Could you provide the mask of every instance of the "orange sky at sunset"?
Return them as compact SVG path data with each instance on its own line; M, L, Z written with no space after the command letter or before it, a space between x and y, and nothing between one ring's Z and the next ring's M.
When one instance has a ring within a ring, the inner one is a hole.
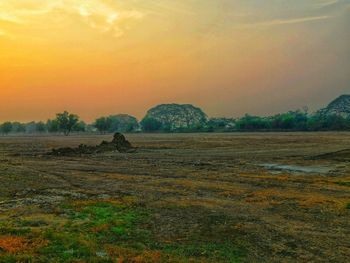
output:
M315 110L342 93L350 93L350 0L273 0L269 1L249 0L90 0L0 0L0 121L11 120L25 121L36 120L45 120L66 109L80 115L85 121L91 121L102 115L129 113L141 119L150 107L162 103L191 103L201 107L211 116L237 117L247 113L263 115L296 109L308 105Z

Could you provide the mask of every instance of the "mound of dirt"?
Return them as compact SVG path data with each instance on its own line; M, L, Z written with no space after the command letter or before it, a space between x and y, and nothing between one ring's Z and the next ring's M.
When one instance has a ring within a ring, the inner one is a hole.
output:
M320 160L331 160L342 161L346 161L346 162L350 161L350 149L346 149L344 150L333 152L327 153L315 156L311 159Z
M111 142L104 141L99 145L94 146L90 146L82 144L75 148L68 147L62 148L53 149L48 155L59 156L72 156L79 155L94 154L108 152L117 151L123 153L135 152L135 148L131 144L125 137L122 133L115 133Z
M119 152L126 152L133 148L130 142L127 140L126 139L124 135L120 133L115 133L113 139L112 144L117 148Z

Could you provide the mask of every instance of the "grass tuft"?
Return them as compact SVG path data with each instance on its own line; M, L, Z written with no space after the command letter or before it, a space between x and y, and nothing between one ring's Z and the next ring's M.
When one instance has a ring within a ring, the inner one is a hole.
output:
M345 186L350 187L350 182L348 181L339 181L335 183L341 186Z

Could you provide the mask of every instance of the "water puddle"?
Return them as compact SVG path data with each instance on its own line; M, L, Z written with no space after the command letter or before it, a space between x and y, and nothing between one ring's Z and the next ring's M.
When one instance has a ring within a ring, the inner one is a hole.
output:
M309 173L326 174L332 171L333 169L329 167L319 166L303 166L293 165L273 164L262 164L258 166L260 166L265 168L269 170L275 171L275 173L279 171L284 171L300 173Z

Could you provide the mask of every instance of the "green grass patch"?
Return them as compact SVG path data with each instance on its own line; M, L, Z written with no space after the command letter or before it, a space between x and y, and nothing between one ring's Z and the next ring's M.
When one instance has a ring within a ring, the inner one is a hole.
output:
M171 245L163 247L163 251L177 256L183 258L193 258L205 260L206 259L211 259L211 261L220 262L228 262L233 263L240 262L240 259L245 255L242 251L229 242L217 243L207 242L209 243L199 243L179 244Z
M105 247L116 245L124 247L130 247L136 249L145 248L149 242L149 232L139 228L139 224L148 218L148 212L142 209L108 202L97 202L95 203L64 205L63 210L68 217L68 221L63 227L63 229L51 229L45 233L45 238L49 241L49 245L41 250L41 254L48 258L53 258L62 262L78 260L90 260L94 259L100 262L101 256L106 254Z
M17 263L18 261L18 257L17 257L13 255L2 255L4 256L0 256L0 263Z
M205 217L207 221L200 221L200 225L204 226L205 230L199 232L195 235L190 233L184 241L174 240L170 242L164 243L157 239L159 233L157 228L152 227L152 212L143 207L117 202L109 202L79 202L62 205L56 213L60 220L54 222L31 220L18 220L0 224L0 233L19 236L34 237L43 241L43 245L34 251L35 259L39 262L115 262L122 258L126 262L228 262L237 263L244 255L244 250L229 240L222 240L220 230L217 226L222 226L221 217ZM18 262L28 255L15 255L3 254L0 250L0 262ZM178 213L184 212L179 207ZM25 226L33 227L32 229Z
M341 186L345 186L350 187L350 182L348 181L340 181L335 183Z
M23 227L15 225L10 222L1 222L0 225L0 235L6 235L23 236L29 234L31 231L31 229L27 227Z
M350 209L350 203L348 203L346 207L348 209Z
M78 259L82 259L86 260L95 256L93 253L95 249L91 245L85 238L87 237L82 235L66 232L56 232L51 230L45 233L45 238L50 242L48 246L45 247L40 250L40 254L45 258L50 259L55 259L60 262L66 262L72 261Z

